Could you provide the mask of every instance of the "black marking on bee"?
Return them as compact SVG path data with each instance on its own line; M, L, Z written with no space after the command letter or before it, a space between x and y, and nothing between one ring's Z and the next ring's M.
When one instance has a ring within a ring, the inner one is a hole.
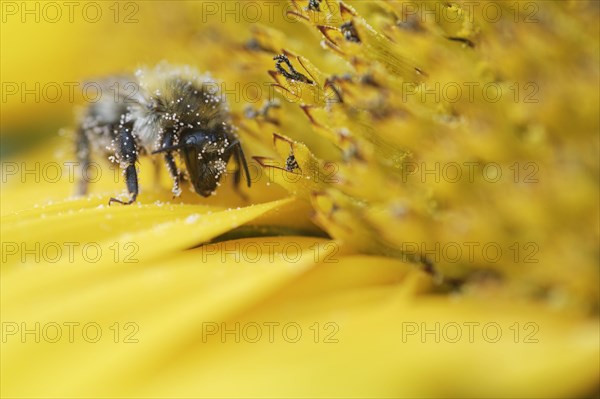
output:
M288 58L285 54L279 54L272 59L276 61L275 69L287 79L301 82L309 84L313 84L314 82L304 75L299 72L293 67ZM288 72L281 64L284 63L288 66L289 70Z

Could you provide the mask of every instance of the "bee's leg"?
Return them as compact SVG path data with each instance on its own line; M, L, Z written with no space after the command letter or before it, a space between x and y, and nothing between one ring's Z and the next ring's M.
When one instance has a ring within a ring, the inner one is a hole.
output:
M89 166L90 162L90 155L89 140L83 128L79 128L77 132L76 141L76 155L78 162L79 168L79 172L78 181L76 189L76 195L81 196L86 195L88 190L88 181L85 174Z
M242 170L246 177L247 186L250 187L251 185L251 181L247 163L241 146L240 142L236 140L232 145L237 166L234 174L234 178L233 182L235 191L245 200L247 200L247 196L240 191L239 187L241 180Z
M164 159L169 173L173 180L173 184L172 191L175 198L181 195L180 182L180 173L178 169L172 151L167 151L164 155ZM163 139L161 147L164 148L173 146L173 134L166 134Z
M115 140L116 142L116 155L121 165L126 164L124 172L127 188L130 195L129 201L125 202L114 198L110 198L109 205L113 202L117 202L126 205L132 204L136 199L139 191L138 188L138 181L136 167L138 152L137 146L131 130L132 130L131 124L127 124L121 127L120 127Z
M155 159L152 159L152 162L154 170L154 190L156 191L160 191L161 187L160 183L161 169L160 171L161 166L159 161Z

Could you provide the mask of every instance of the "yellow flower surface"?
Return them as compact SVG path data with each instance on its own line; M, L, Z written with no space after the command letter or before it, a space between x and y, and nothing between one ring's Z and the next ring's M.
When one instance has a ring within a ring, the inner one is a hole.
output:
M404 397L411 398L596 397L600 386L599 210L600 9L596 1L357 1L317 0L263 1L205 1L189 2L1 2L2 140L0 311L0 396L9 398L184 397ZM234 189L233 174L226 173L215 195L203 199L184 184L181 196L175 198L161 156L142 156L137 164L140 192L135 204L107 204L126 189L120 166L95 152L88 170L89 194L76 196L75 114L95 101L88 85L108 75L126 73L164 61L209 71L220 83L249 163L252 186Z

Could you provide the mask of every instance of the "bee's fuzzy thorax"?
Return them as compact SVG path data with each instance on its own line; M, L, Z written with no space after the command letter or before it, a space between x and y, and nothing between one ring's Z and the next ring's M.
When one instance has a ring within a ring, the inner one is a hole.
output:
M139 68L135 74L144 98L140 106L131 108L132 118L136 121L134 127L137 135L145 146L156 149L165 129L179 130L183 128L210 131L229 122L229 113L225 97L221 94L219 83L208 74L202 74L194 68L187 66L173 66L162 63L153 68ZM160 133L157 137L156 132Z

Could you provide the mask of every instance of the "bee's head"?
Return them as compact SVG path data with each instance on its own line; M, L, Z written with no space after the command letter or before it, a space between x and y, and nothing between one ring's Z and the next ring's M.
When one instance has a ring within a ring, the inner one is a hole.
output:
M185 163L189 178L196 192L205 197L211 196L216 189L221 178L226 172L227 163L231 155L231 144L227 136L204 130L182 131L179 137L179 143L175 146L160 149L153 153L164 152L171 150L179 150L180 155Z
M227 163L231 155L230 144L226 136L220 136L216 134L202 131L191 131L180 136L180 141L183 146L180 150L180 154L186 165L189 177L197 193L205 197L212 195L216 189L221 178L226 172Z

